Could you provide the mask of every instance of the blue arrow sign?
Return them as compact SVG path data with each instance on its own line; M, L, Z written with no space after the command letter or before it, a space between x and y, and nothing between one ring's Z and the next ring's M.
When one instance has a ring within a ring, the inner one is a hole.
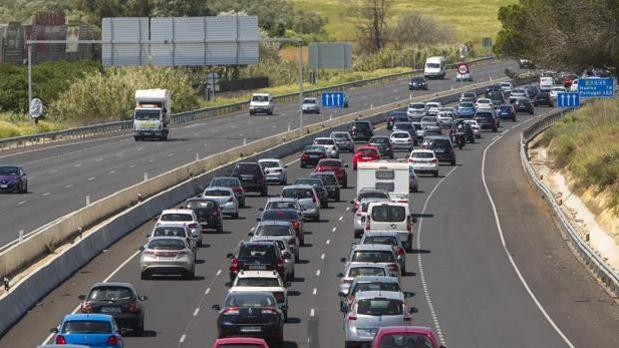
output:
M613 97L615 93L614 88L614 82L612 78L582 78L578 80L578 91L581 97L588 98Z
M323 108L340 108L344 107L344 103L345 99L344 96L344 92L324 92L326 93L322 93L321 97L322 105Z
M566 93L558 93L557 96L557 106L561 108L561 107L566 108L573 108L580 107L580 97L579 93L573 92L570 92Z

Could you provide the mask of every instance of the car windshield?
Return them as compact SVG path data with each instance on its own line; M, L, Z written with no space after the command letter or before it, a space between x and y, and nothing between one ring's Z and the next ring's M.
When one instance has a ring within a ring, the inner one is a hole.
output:
M297 212L293 210L268 210L263 213L262 218L264 220L282 220L287 221L292 220L300 218L299 217Z
M397 132L398 133L393 133L392 136L394 138L408 138L411 136L407 133Z
M436 63L427 63L426 66L428 68L436 69L440 68L440 64Z
M12 166L0 166L0 175L18 175L19 171L18 167Z
M369 149L368 148L364 149L361 149L357 150L357 154L363 156L373 156L377 155L377 151L373 149Z
M389 222L404 221L406 218L406 209L402 206L383 205L379 205L373 207L371 214L372 220L382 222Z
M367 276L386 276L384 268L374 267L355 267L350 269L348 273L348 277Z
M315 145L333 145L335 144L333 139L330 139L325 138L321 139L316 139L314 142Z
M218 197L222 197L231 196L232 194L233 193L227 190L212 189L208 189L204 191L204 196Z
M422 334L410 333L392 333L383 335L380 344L377 348L406 348L410 347L427 348L434 348L433 344L430 339L426 335Z
M317 103L316 99L304 99L303 102L305 104L315 104Z
M280 167L280 166L279 162L275 161L262 161L258 163L260 164L262 168L275 168Z
M357 313L363 315L377 316L386 315L403 315L403 305L401 301L397 300L381 298L376 298L374 299L360 300L357 304Z
M226 298L225 307L250 307L254 308L265 307L272 307L276 306L275 298L266 294L254 293L233 293Z
M434 156L432 153L423 151L425 152L413 152L412 155L413 158L434 158Z
M279 282L277 278L260 278L256 277L252 278L246 278L244 277L242 278L238 277L235 286L244 287L278 287L280 286Z
M348 138L348 134L346 133L340 132L342 133L332 133L331 136L333 138L346 138L346 139Z
M282 225L262 225L257 228L255 235L258 236L289 236L293 234L288 226Z
M307 178L303 179L299 179L295 180L295 185L310 185L316 187L322 187L323 185L322 181L318 178Z
M182 240L174 239L155 239L150 241L148 245L148 249L161 250L181 250L185 248L185 244Z
M155 237L186 237L186 232L185 228L181 227L157 227L154 231L152 235Z
M191 214L181 213L170 213L166 214L163 214L160 219L162 221L177 221L184 222L193 221L193 218Z
M316 177L317 177L326 185L338 185L338 183L337 179L334 175L324 174L317 174Z
M376 244L387 245L396 246L398 245L397 240L395 237L391 236L369 236L365 238L364 237L363 244Z
M371 282L369 283L357 283L352 290L351 294L355 294L358 291L390 291L399 292L400 288L397 283L387 282Z
M294 188L296 189L286 189L282 191L282 197L285 198L290 198L301 199L312 198L314 195L312 190L310 189Z
M129 288L121 286L102 286L100 287L96 287L91 290L87 298L88 300L95 301L114 301L134 299L133 291Z
M77 320L73 321L69 321L65 322L61 332L68 334L76 333L83 334L108 334L112 333L112 328L111 323L106 321L86 320Z
M136 120L144 121L145 120L159 120L160 116L160 110L153 110L139 109L135 111L135 116L134 116Z
M252 101L257 102L268 102L269 99L268 96L264 95L255 95L252 97Z
M390 251L384 250L360 250L354 252L351 259L352 262L357 262L380 263L388 263L395 262L394 254Z
M422 77L414 77L413 76L412 81L418 82L422 82L426 80Z

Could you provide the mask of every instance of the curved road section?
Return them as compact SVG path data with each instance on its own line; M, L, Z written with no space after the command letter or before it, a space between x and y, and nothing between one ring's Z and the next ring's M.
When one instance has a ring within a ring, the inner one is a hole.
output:
M417 226L414 251L407 255L407 273L402 279L403 289L417 293L409 302L420 310L413 318L413 323L430 326L439 333L442 341L452 347L619 347L619 315L615 302L602 291L569 251L544 204L529 186L518 159L518 133L531 117L522 115L517 123L503 122L502 134L485 132L482 140L457 151L457 167L442 166L440 177L420 177L420 192L412 194L412 210L422 218ZM128 281L149 298L146 304L146 333L141 337L127 336L127 347L208 347L216 337L216 313L210 309L213 304L221 304L227 292L227 253L232 252L251 230L264 198L251 196L239 219L226 221L223 234L206 234L204 239L209 246L199 250L196 280L164 279L140 280L137 250L144 242L154 223L147 223L124 238L51 293L0 340L0 346L32 347L48 339L48 329L56 325L64 315L76 309L78 295L83 294L94 281ZM342 201L321 212L322 222L306 224L306 246L301 249L301 260L296 265L296 277L290 289L289 321L285 326L285 347L342 347L344 342L343 317L338 310L337 275L344 267L338 260L347 253L353 240L352 215L346 202L354 197L355 187L342 190ZM312 170L298 168L298 154L284 159L289 165L289 181L308 175ZM490 198L494 202L505 240L504 250ZM518 277L505 251L511 255L522 276ZM486 195L481 173L482 164L490 194ZM269 195L279 195L280 187L270 186ZM349 172L349 183L355 183L355 172ZM350 163L350 154L343 154L343 159ZM523 285L524 278L531 292ZM540 305L531 298L533 293Z

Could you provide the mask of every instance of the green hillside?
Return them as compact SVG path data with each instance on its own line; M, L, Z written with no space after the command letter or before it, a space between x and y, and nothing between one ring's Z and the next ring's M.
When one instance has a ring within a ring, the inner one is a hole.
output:
M516 3L518 0L394 0L392 14L396 16L411 11L415 11L436 19L442 24L452 27L459 41L472 41L479 46L483 37L495 37L501 26L497 18L497 12L500 6ZM354 39L355 32L349 9L351 1L335 0L289 0L300 8L314 11L329 18L329 22L326 26L326 31L338 40L350 41Z

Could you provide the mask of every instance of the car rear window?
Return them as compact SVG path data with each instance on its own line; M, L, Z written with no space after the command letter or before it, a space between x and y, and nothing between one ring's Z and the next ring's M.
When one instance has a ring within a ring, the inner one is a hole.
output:
M364 199L375 198L382 198L389 199L389 197L388 193L380 191L368 191L364 192L360 192L358 196L358 200L360 201Z
M338 183L337 178L333 175L321 175L319 174L315 176L318 177L324 184L329 185L338 185Z
M279 287L280 285L277 278L239 278L238 279L235 285L237 286L256 287Z
M413 152L412 155L413 158L434 158L434 156L432 153L428 152Z
M374 137L370 139L369 143L383 144L388 143L389 143L389 138L385 137Z
M219 197L232 196L233 193L227 190L208 189L204 191L204 195L207 196Z
M257 229L255 233L256 236L288 236L292 235L292 234L289 227L288 226L280 225L262 225L257 228Z
M310 189L306 189L297 188L293 189L284 189L282 192L282 197L285 198L290 198L301 199L312 198L314 195L312 190Z
M273 244L252 244L250 245L244 245L240 247L238 258L245 260L250 259L265 262L269 262L275 260L276 257Z
M216 203L212 201L199 201L195 200L197 201L190 201L186 202L186 207L189 209L212 209L216 207Z
M489 113L480 112L476 114L476 117L483 118L492 118L493 115L490 113Z
M321 146L309 145L304 148L304 152L323 152L324 154L325 150L323 146Z
M411 129L412 127L413 126L409 123L403 123L399 122L394 124L394 129Z
M171 213L167 214L163 214L160 219L162 221L170 221L174 222L175 221L182 222L186 222L193 221L193 219L192 215L188 214L178 213Z
M363 244L376 244L385 245L396 246L398 245L397 240L395 237L391 236L371 236L364 238Z
M186 237L186 232L184 228L180 227L158 227L154 230L153 235L155 237Z
M386 276L384 268L372 267L354 267L349 270L348 277L367 276Z
M380 298L373 299L361 300L357 303L357 312L358 314L374 316L389 315L403 315L403 305L401 301L397 300Z
M263 220L289 220L298 219L299 217L297 212L292 210L268 210L263 213Z
M355 294L358 291L389 291L400 292L400 286L396 283L388 282L372 282L370 283L357 283L352 290L351 294Z
M314 144L319 145L334 145L335 143L333 139L316 139L315 141L314 139Z
M393 133L392 136L394 138L410 138L410 135L407 133Z
M96 334L107 334L112 333L112 328L111 323L106 321L86 320L70 321L65 322L63 328L62 332L69 334L73 333Z
M280 166L279 162L275 161L262 161L264 162L260 162L260 164L262 167L263 168L276 168Z
M333 138L348 138L348 133L340 132L336 132L338 133L332 133L331 136Z
M163 250L181 250L185 248L185 244L182 240L174 239L155 239L150 241L148 245L148 249Z
M406 210L403 206L383 205L377 205L379 206L374 206L371 212L371 216L373 221L382 222L395 222L404 221L406 218Z
M431 123L435 123L437 122L437 118L432 116L430 117L426 117L422 118L421 122Z
M351 260L353 262L358 262L381 263L390 263L395 262L394 254L390 251L384 250L358 250L353 253Z
M371 126L367 123L363 122L357 122L359 123L354 123L353 126L354 127L358 129L369 129L370 127Z
M338 168L342 167L342 163L340 161L332 160L321 160L319 163L320 166L332 167L336 167Z
M233 171L233 176L241 174L255 174L259 172L259 166L255 163L241 163L236 165Z
M252 308L261 307L273 307L277 305L274 298L272 295L259 293L234 293L229 295L226 299L225 307L254 307Z
M294 184L297 185L308 185L316 187L317 186L321 186L323 185L321 180L319 178L315 178L309 179L311 178L307 178L305 179L299 179L295 180Z
M357 150L357 154L361 155L362 156L373 156L377 155L377 151L374 149L369 149L365 148L367 149L361 149Z
M298 209L298 204L294 202L268 202L265 210L280 209Z
M96 287L91 290L88 296L88 300L97 301L111 301L128 300L133 299L134 295L132 290L129 288L121 286L102 286L100 287Z
M210 186L223 186L227 187L234 186L240 186L240 184L238 180L238 178L213 178L215 179L211 180Z
M419 110L421 109L425 109L425 105L423 104L409 104L409 108L413 109L417 109Z
M433 344L427 336L422 334L408 333L394 333L390 334L386 334L382 336L379 348L403 348L408 347L429 348L433 348Z

